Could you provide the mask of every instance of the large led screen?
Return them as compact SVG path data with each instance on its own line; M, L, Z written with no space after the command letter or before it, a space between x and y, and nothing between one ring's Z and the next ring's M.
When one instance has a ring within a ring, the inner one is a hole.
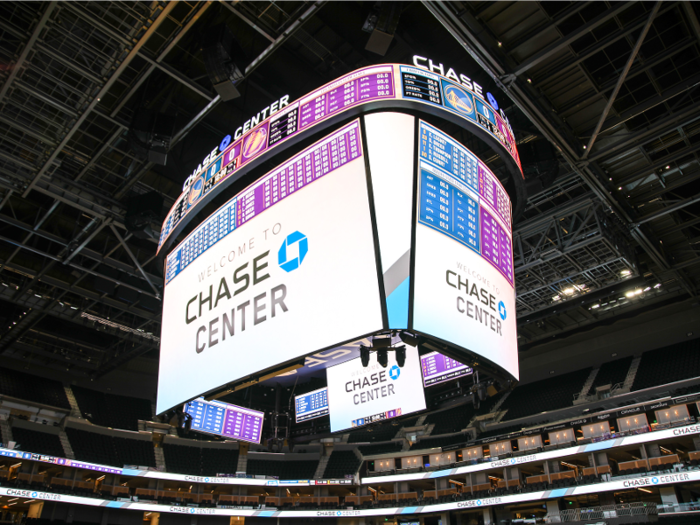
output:
M190 429L201 432L253 443L260 443L262 429L264 421L264 413L262 412L218 401L206 401L200 398L192 401L184 405L183 412L191 417Z
M328 400L328 389L326 387L304 394L295 397L295 419L297 423L308 420L322 417L328 415L329 411Z
M367 175L357 119L295 156L234 197L201 224L166 257L166 262L157 407L158 413L214 389L319 350L349 341L383 328L375 250L369 205Z
M399 368L393 351L388 351L388 365L385 369L377 361L377 352L370 353L370 361L368 367L363 367L360 357L327 369L328 399L330 413L331 431L335 432L372 423L426 409L421 373L417 348L406 346L406 357L404 366Z
M419 146L417 211L416 216L413 312L413 329L478 354L506 371L517 379L519 375L517 352L516 320L511 227L511 205L508 195L500 182L477 157L447 135L422 120L419 125Z
M468 366L461 363L445 355L438 352L431 352L420 357L424 383L424 387L434 386L463 376L472 374L473 370Z

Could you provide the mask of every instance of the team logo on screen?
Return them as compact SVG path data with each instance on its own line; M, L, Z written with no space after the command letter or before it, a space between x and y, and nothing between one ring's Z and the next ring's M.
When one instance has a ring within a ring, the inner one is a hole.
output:
M305 235L297 231L295 231L284 240L278 252L278 263L281 268L287 272L291 272L299 267L308 253L308 240Z
M445 99L452 108L463 114L470 115L473 113L474 105L473 101L470 95L463 90L453 85L447 85L444 90L445 94Z
M204 186L204 179L200 176L192 185L188 197L189 204L192 205L201 196Z
M502 320L505 320L507 316L505 305L503 301L500 301L498 307L498 311L500 316Z
M487 97L488 101L495 110L498 110L499 108L498 104L494 96L489 92L487 92Z
M267 130L265 127L261 127L251 133L244 143L243 148L243 157L249 158L257 153L265 147L267 138Z
M392 380L394 380L398 379L401 373L400 369L397 365L393 365L389 372L389 375Z

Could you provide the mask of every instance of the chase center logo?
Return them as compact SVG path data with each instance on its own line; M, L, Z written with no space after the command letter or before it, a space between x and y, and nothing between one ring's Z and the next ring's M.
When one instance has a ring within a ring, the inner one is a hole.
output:
M392 380L394 380L398 379L401 373L401 369L396 365L393 365L389 372L389 375Z
M281 246L278 252L278 264L285 272L290 272L298 268L305 258L308 252L308 238L299 231L295 231L286 237Z

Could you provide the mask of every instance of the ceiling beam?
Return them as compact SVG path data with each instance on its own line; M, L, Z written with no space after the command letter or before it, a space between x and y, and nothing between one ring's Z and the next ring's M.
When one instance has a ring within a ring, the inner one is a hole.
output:
M565 36L540 51L520 64L512 73L516 77L521 75L551 56L609 20L631 6L626 2L619 2L609 9Z
M2 101L7 93L11 85L24 65L24 63L33 47L57 6L58 2L50 2L46 7L41 17L24 47L17 60L13 65L10 73L6 81L0 89L0 101Z
M617 82L612 92L608 98L608 101L589 140L586 150L582 156L583 160L587 158L614 102L638 53L645 38L658 12L662 2L657 1L648 18L647 22L641 32L634 47L631 52L627 61L621 72Z
M325 5L326 1L316 1L303 13L278 37L256 58L245 68L244 78L237 83L242 82L265 60L275 51L288 41L303 24L305 22ZM170 144L170 150L204 119L221 101L220 95L217 95L193 118L174 135ZM135 175L129 178L115 193L118 199L122 197L139 181L142 176L152 168L155 164L149 162L142 167Z
M70 129L65 135L60 143L53 151L45 163L39 170L28 185L22 196L26 198L27 196L35 186L38 180L42 178L58 156L68 144L74 135L80 128L83 123L95 108L104 96L108 93L112 86L129 65L133 59L137 56L140 50L166 19L172 10L179 5L177 2L169 2L165 6L156 20L152 22L150 26L143 35L134 45L126 57L115 70Z

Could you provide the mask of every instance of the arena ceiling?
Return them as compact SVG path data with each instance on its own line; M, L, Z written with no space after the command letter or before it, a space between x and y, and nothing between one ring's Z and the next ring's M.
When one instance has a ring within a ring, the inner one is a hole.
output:
M155 253L159 221L152 222L155 238L129 232L124 221L131 201L154 190L165 197L161 220L181 190L182 182L211 147L262 107L288 93L292 100L347 72L369 64L389 62L410 63L415 53L465 72L495 93L515 129L525 169L528 195L526 210L513 224L521 353L541 344L684 300L696 305L700 274L700 28L697 2L402 2L392 43L384 57L365 49L370 34L362 29L369 16L387 7L380 2L152 2L0 2L0 355L9 366L53 370L77 379L98 378L136 359L157 361L163 268ZM222 103L209 81L200 49L208 28L221 21L229 25L247 56L240 98ZM166 166L151 164L130 147L128 131L136 115L145 110L165 112L175 118L175 131ZM490 166L499 173L499 158L485 151Z

